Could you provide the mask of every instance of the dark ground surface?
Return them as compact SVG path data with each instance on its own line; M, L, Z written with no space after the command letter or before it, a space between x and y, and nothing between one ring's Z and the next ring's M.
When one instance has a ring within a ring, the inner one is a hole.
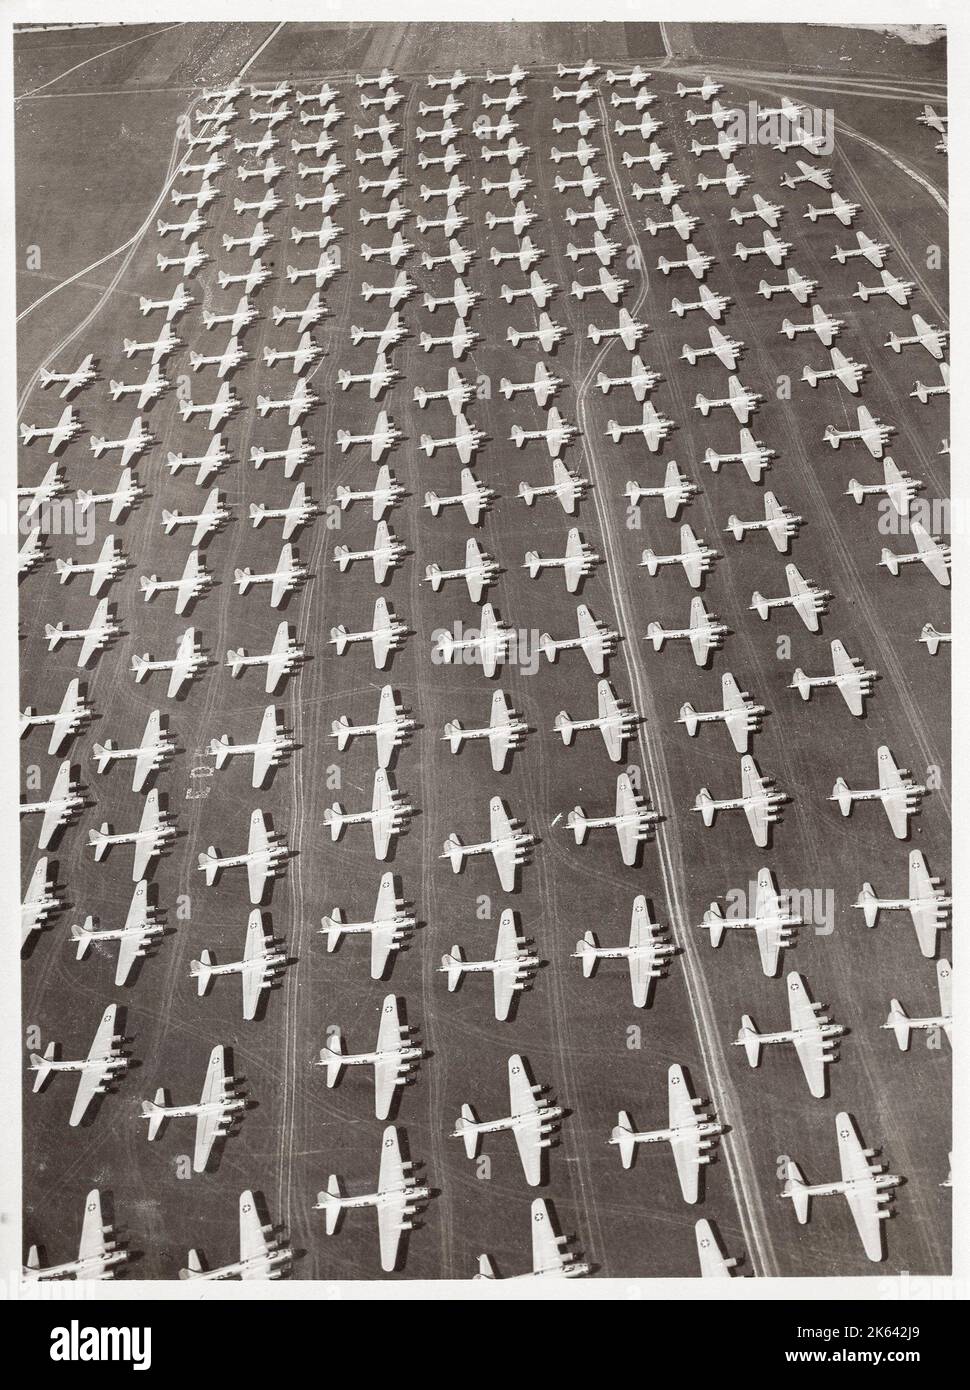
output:
M914 1015L936 1011L935 973L895 914L869 935L850 906L866 878L883 894L905 892L906 856L878 807L860 805L846 822L826 799L836 776L869 786L881 742L921 781L937 765L944 779L913 823L913 841L945 875L949 852L948 647L934 660L915 641L925 620L949 630L946 596L920 567L894 581L880 569L875 507L843 496L848 477L876 480L880 470L860 446L824 447L823 426L854 418L854 402L830 382L812 392L797 379L822 348L778 334L781 318L810 310L754 294L764 268L732 259L734 243L761 235L728 219L728 195L693 187L698 169L721 173L716 155L696 160L657 26L542 26L520 29L286 26L246 72L246 81L340 84L342 272L324 292L331 313L316 333L327 353L311 380L321 402L305 426L320 452L302 475L323 503L342 481L365 487L374 474L362 451L336 452L336 428L369 429L377 407L336 385L336 369L369 370L374 345L351 346L349 326L380 327L386 307L360 299L360 282L390 283L388 267L360 260L360 242L390 239L356 217L379 196L357 194L352 123L373 124L345 74L390 66L401 74L406 205L423 212L416 143L427 70L531 67L518 120L543 275L561 286L550 312L571 330L550 365L566 381L556 404L584 430L565 460L595 484L577 516L582 534L604 558L577 598L625 636L608 675L648 720L630 751L666 820L637 870L622 868L614 835L598 831L578 850L562 826L570 806L611 811L616 771L595 734L566 751L551 728L555 712L593 713L596 681L578 652L486 682L479 668L433 664L431 633L477 612L454 583L437 596L418 582L427 563L459 564L470 527L455 509L434 520L421 506L424 489L449 490L459 471L446 453L426 461L417 436L449 424L446 406L414 407L412 385L443 386L450 355L419 351L419 331L448 332L448 311L427 315L417 295L403 310L410 335L392 357L403 378L382 401L406 436L390 463L410 494L391 520L412 553L383 591L414 633L383 676L359 646L338 659L326 641L332 623L368 627L376 591L368 566L338 574L332 547L371 544L370 508L356 504L336 531L321 518L296 541L313 580L285 611L313 658L276 700L302 747L264 792L249 789L249 760L232 760L204 800L185 800L196 752L218 733L250 739L266 700L258 672L232 682L223 664L227 647L267 650L278 620L262 589L241 600L230 582L234 565L271 568L279 551L278 523L250 529L249 501L281 505L293 489L274 466L253 472L249 444L283 445L287 426L246 409L224 429L236 460L218 479L236 518L206 549L219 584L184 621L167 594L143 604L137 574L181 570L187 540L161 533L161 508L193 510L201 495L188 474L163 471L166 450L201 451L209 437L198 419L183 425L170 393L147 414L158 444L136 470L151 495L118 532L133 567L111 591L127 632L87 677L98 719L70 750L94 802L54 853L68 902L24 963L24 1021L75 1055L109 998L125 1005L137 1066L84 1129L67 1130L73 1082L25 1098L25 1243L45 1241L52 1261L72 1254L84 1192L108 1189L138 1257L130 1277L173 1278L193 1244L214 1264L235 1258L237 1193L251 1185L293 1236L297 1278L374 1278L379 1272L374 1215L355 1211L331 1241L312 1202L331 1171L360 1193L376 1179L379 1134L369 1077L353 1070L334 1092L311 1065L329 1024L340 1023L352 1049L373 1046L382 995L393 988L430 1053L396 1115L437 1194L409 1244L403 1276L467 1278L484 1250L509 1274L527 1268L529 1199L509 1135L486 1140L492 1176L484 1182L449 1133L465 1099L486 1116L503 1113L507 1056L518 1050L569 1111L544 1191L600 1277L695 1275L694 1220L708 1215L747 1272L790 1275L870 1274L844 1202L820 1202L806 1229L776 1197L778 1156L790 1152L814 1181L836 1173L835 1112L847 1108L905 1183L889 1231L885 1271L943 1272L949 1267L949 1053L917 1044L904 1056L879 1026L895 993ZM41 244L43 273L20 277L20 308L133 237L132 246L22 320L18 369L24 420L46 422L56 404L31 383L42 362L66 367L93 351L105 376L76 401L87 429L115 437L135 413L107 396L107 377L139 378L146 359L121 359L123 336L153 337L161 325L138 316L136 295L171 293L151 210L173 168L175 124L203 84L230 79L273 31L270 25L177 27L57 79L57 74L137 31L22 36L17 45L18 249ZM567 287L595 274L563 253L591 236L562 218L583 196L555 192L552 119L574 116L551 98L557 60L649 65L683 206L703 217L694 242L718 258L707 283L734 298L726 329L747 344L739 376L767 396L753 431L779 454L764 483L806 521L791 558L835 597L817 638L784 614L763 625L747 608L752 590L781 593L784 563L764 536L723 537L727 514L758 515L761 492L734 466L712 476L703 449L737 447L734 417L699 418L693 394L724 386L721 366L680 362L681 345L705 339L707 321L668 313L671 295L694 298L690 277L655 273L657 256L680 254L674 233L648 238L631 185L653 177L619 162L641 139L615 136L607 87L591 105L604 198L622 211L610 234L642 253L623 304L650 322L641 357L664 376L652 399L678 426L659 456L606 437L606 420L637 418L632 396L595 390L596 371L624 372L624 347L593 348L585 328L616 316L598 295L577 303ZM89 826L133 824L141 810L123 766L99 778L89 758L94 739L133 743L164 694L163 676L137 687L128 672L133 651L167 655L190 620L216 663L168 713L181 753L159 778L183 834L154 876L174 931L126 990L113 990L114 951L76 963L67 928L91 911L112 922L130 900L130 849L96 866L85 844ZM758 192L783 202L791 265L822 282L818 302L845 321L844 349L871 367L861 399L898 430L890 452L933 498L948 495L946 399L919 406L907 393L936 369L918 348L897 357L880 345L910 318L889 301L850 298L861 272L832 262L833 221L804 222L807 188L777 191L792 156L748 146L735 158ZM730 1044L745 1011L765 1030L787 1024L783 981L763 979L748 935L713 952L697 925L708 902L751 881L767 862L781 885L834 895L833 931L804 929L784 959L849 1030L825 1100L810 1099L791 1049L770 1049L757 1073ZM316 927L332 906L369 916L380 876L365 827L332 846L321 819L334 795L352 809L368 801L375 757L368 739L339 756L327 734L337 713L370 719L386 678L422 727L395 767L397 785L419 809L391 864L422 925L386 982L371 982L360 940L328 956ZM511 424L542 425L532 398L491 395L467 411L489 438L472 467L501 497L477 535L504 570L489 596L515 628L561 636L575 629L575 603L554 571L533 582L520 567L525 549L560 554L570 522L549 499L528 511L515 496L519 478L548 481L546 449L508 443ZM262 805L298 853L272 893L271 920L296 960L259 1023L242 1023L237 980L198 1000L187 967L204 945L230 960L241 948L249 902L236 871L207 891L194 865L201 848L240 849L253 805ZM894 246L888 267L919 284L912 309L946 324L946 270L926 271L925 246L947 243L944 210L885 153L841 137L828 164L838 191L864 204L856 226ZM678 643L656 656L642 638L649 620L682 625L691 595L679 570L650 580L637 564L642 546L673 550L679 531L644 502L641 530L628 527L625 481L658 482L671 457L704 489L682 518L721 552L704 597L735 634L703 673ZM738 761L723 730L707 728L692 742L675 722L682 702L716 708L724 670L771 710L753 753L793 798L764 853L733 814L706 831L689 808L700 785L735 795ZM665 1070L679 1060L731 1127L698 1208L683 1205L668 1152L646 1149L628 1174L605 1142L620 1106L644 1129L665 1123ZM192 1133L184 1120L149 1147L138 1102L163 1084L175 1100L194 1100L213 1043L227 1043L256 1103L210 1174L179 1178ZM486 229L485 211L508 212L506 195L471 193L461 241L481 253L464 278L486 296L470 318L481 339L461 366L466 378L532 375L537 347L508 348L505 327L532 321L530 302L503 303L498 286L522 283L515 265L490 266L487 248L515 246L510 228ZM75 672L72 646L47 656L42 623L84 621L95 607L81 578L61 589L51 562L21 585L21 703L47 707ZM837 93L835 115L901 157L936 137L913 122L919 102L889 106L887 92L945 78L942 62L897 41L886 64L865 61L887 91ZM494 1023L488 982L473 977L453 996L435 967L455 940L471 958L491 953L500 912L511 904L546 964L509 1025ZM632 1009L625 968L608 963L588 982L569 953L589 926L603 943L625 942L638 891L685 949L645 1014ZM490 864L475 859L458 879L437 856L449 830L480 839L496 791L541 841L515 895L503 897ZM447 718L483 723L497 683L534 729L506 775L493 775L481 743L454 757L438 736ZM833 636L881 674L866 720L854 721L831 690L804 705L787 687L794 667L825 671ZM247 402L294 379L261 364L263 344L290 345L268 308L303 304L309 291L274 280L261 290L233 391ZM223 308L237 296L218 287L223 232L240 233L233 162L220 176L194 293ZM295 212L290 171L265 257L277 269L316 260L316 244L289 242L289 226L315 226L317 211ZM671 25L675 67L744 62L737 46ZM70 487L110 486L116 463L93 461L84 435L64 453ZM406 266L422 292L450 293L452 270L422 271L417 253L444 249L440 231L421 237L410 220L404 232L418 247ZM225 332L204 333L198 305L175 328L187 344L166 375L188 371L187 347L217 351ZM800 94L755 78L727 84L722 102ZM465 135L463 179L507 178ZM804 44L773 52L759 43L759 68L807 67ZM48 786L55 768L40 730L21 746ZM48 459L41 444L20 452L23 480L38 481ZM464 128L480 110L481 82L460 91ZM26 820L23 882L35 865L37 825ZM79 553L69 537L50 538L50 554ZM779 376L792 377L791 400L775 396ZM191 384L206 400L209 371Z

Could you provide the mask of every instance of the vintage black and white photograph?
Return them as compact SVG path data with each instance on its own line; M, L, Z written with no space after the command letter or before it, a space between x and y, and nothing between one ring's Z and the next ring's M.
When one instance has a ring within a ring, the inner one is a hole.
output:
M236 17L13 15L13 70L16 470L5 495L18 572L18 626L5 695L19 722L21 955L10 967L10 1029L19 1017L22 1284L98 1279L200 1295L210 1281L380 1282L447 1281L575 1281L944 1279L953 1273L950 438L947 28L941 23L853 23L833 4L754 21L661 22L644 6L514 21L459 6L451 18L361 17L338 4L296 21L263 7Z

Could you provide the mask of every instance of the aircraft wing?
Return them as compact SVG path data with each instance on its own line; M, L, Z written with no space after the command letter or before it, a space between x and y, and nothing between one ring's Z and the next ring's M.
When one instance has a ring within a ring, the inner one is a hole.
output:
M140 792L146 780L155 766L161 732L160 712L156 710L149 717L135 761L132 788L133 792Z
M791 1029L796 1033L794 1046L812 1095L820 1099L825 1093L825 1057L824 1042L816 1010L808 995L804 980L797 972L791 972L787 978Z
M518 1121L513 1133L527 1183L531 1186L538 1186L541 1181L541 1169L542 1149L539 1142L541 1137L541 1123L538 1105L521 1057L515 1055L509 1059L509 1080L510 1112Z
M777 919L783 908L783 904L777 893L770 871L764 869L759 872L755 911L756 924L755 928L763 972L768 978L776 975L782 942L782 929Z
M79 1262L97 1260L105 1254L105 1232L100 1193L98 1189L93 1189L86 1198L78 1256ZM84 1277L107 1277L106 1271L102 1268L101 1274L94 1276L88 1274Z
M701 667L705 664L711 649L712 639L709 627L709 619L701 598L696 596L692 601L690 623L690 641L695 663Z
M294 559L291 545L287 544L283 548L280 558L279 567L273 578L271 588L271 607L277 608L294 583Z
M372 815L371 824L375 858L382 861L386 859L394 826L394 802L386 774L379 768L375 774L372 803Z
M703 572L702 559L697 539L689 526L685 525L682 529L681 536L682 564L689 583L692 588L697 588L700 584Z
M191 659L194 653L195 639L194 628L189 628L181 637L174 664L171 670L167 694L168 698L175 698L180 692L191 671Z
M620 761L622 755L623 737L623 724L619 703L608 682L604 680L598 683L598 716L603 722L600 727L609 758L615 762Z
M285 671L289 655L290 640L288 623L284 620L279 626L275 635L270 655L266 667L266 688L268 694L274 692L279 681Z
M249 858L246 865L250 898L252 902L260 902L268 875L270 841L261 811L257 810L253 815L250 827L248 847Z
M50 804L43 814L39 845L41 849L47 848L56 830L68 820L68 809L62 805ZM61 763L51 791L49 800L53 803L62 801L70 794L71 776L71 764L69 759Z
M493 696L490 723L491 734L489 740L493 770L500 771L504 768L506 759L511 745L509 707L503 691L496 691Z
M275 741L278 731L276 707L271 705L264 711L257 739L257 745L254 755L252 775L252 785L259 788L272 765L275 752Z
M516 870L514 831L511 821L500 798L494 797L490 804L490 836L493 843L492 856L504 892L514 892Z
M60 708L52 726L49 751L57 751L63 742L73 730L75 720L81 708L81 702L79 698L79 682L75 677L69 684Z
M84 668L98 649L102 634L102 630L109 620L108 599L102 599L98 605L82 643L78 657L77 663L80 668Z
M244 968L242 972L243 1008L244 1017L248 1022L254 1018L266 978L265 958L266 950L266 939L261 913L257 909L251 912L247 928L247 935L244 956Z
M683 1070L678 1064L674 1064L669 1070L668 1089L669 1123L671 1128L685 1131L672 1140L671 1144L683 1197L688 1204L696 1203L699 1197L700 1139L697 1130L697 1119Z
M869 1259L875 1261L882 1260L882 1243L879 1196L874 1180L868 1183L864 1180L874 1177L879 1171L878 1165L872 1164L866 1154L851 1117L842 1111L836 1118L840 1164L843 1181L861 1184L845 1194L859 1234Z
M926 531L922 524L914 520L911 524L911 533L916 542L920 557L929 571L941 586L948 587L950 582L949 573L945 559L940 546Z
M744 800L744 810L755 844L760 848L766 847L769 827L767 806L764 800L767 788L752 757L746 756L742 759L742 796Z
M622 859L625 865L630 866L634 864L640 839L640 827L637 800L628 776L622 773L617 780L616 803L616 815L619 819L616 828Z
M129 975L147 938L146 931L148 924L147 899L147 882L141 879L136 887L119 945L119 954L116 968L115 981L116 986L123 986L127 981Z
M383 1133L378 1189L381 1199L377 1207L381 1265L383 1272L392 1272L396 1264L402 1233L402 1224L407 1210L406 1193L406 1180L397 1131L394 1126L388 1126Z
M640 954L632 954L629 958L629 966L633 1003L636 1008L646 1008L652 978L650 957ZM634 902L631 924L630 947L639 952L649 945L654 935L654 927L649 918L645 896L639 894Z
M374 1065L375 1097L375 1112L378 1119L387 1119L400 1073L401 1023L396 997L390 993L383 1002L376 1049L379 1058Z
M195 595L195 587L198 574L198 565L191 566L191 554L190 562L186 564L186 569L178 584L176 592L175 614L182 615Z
M831 646L834 674L843 681L839 688L851 713L860 718L864 712L862 691L855 664L849 656L843 644L836 639Z
M392 755L397 735L397 708L393 688L386 684L381 691L377 723L378 727L376 737L378 763L381 768L386 768Z
M389 614L386 603L382 599L378 599L376 603L371 639L375 665L376 669L384 669L391 648L392 632Z
M151 859L155 851L154 835L160 827L160 820L158 792L153 789L146 798L139 828L139 835L143 837L152 836L152 838L138 838L134 843L133 879L137 882L144 877Z
M710 1222L703 1218L695 1225L695 1234L702 1277L731 1278L730 1270L735 1261L724 1258Z
M922 954L928 959L935 955L939 930L945 911L936 900L938 892L932 881L922 851L913 851L910 856L909 867L909 897L912 904L909 909Z
M545 1199L535 1199L532 1204L532 1259L534 1275L553 1275L561 1273L567 1264L563 1257L559 1238L553 1227L549 1205Z
M201 1111L197 1116L193 1163L195 1172L202 1172L206 1167L225 1113L220 1108ZM220 1106L226 1095L225 1051L223 1045L216 1045L211 1053L201 1097L201 1105L206 1106Z
M269 1253L269 1246L256 1207L252 1191L246 1190L241 1194L239 1202L239 1242L241 1263L265 1259ZM258 1268L251 1277L265 1277L267 1272L265 1268Z
M497 1021L507 1020L515 991L514 987L518 974L519 941L514 916L511 910L504 909L500 920L494 960L501 963L493 972L494 1013Z
M69 1122L72 1128L81 1124L88 1109L102 1085L111 1076L107 1064L115 1055L114 1037L116 1025L117 1005L110 1005L103 1015L88 1053L85 1066L81 1072Z

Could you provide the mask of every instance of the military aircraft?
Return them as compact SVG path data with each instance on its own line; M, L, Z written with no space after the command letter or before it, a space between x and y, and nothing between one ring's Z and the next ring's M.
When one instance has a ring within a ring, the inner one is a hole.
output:
M760 1034L750 1015L743 1015L739 1032L734 1045L744 1047L750 1067L758 1068L762 1048L769 1045L789 1043L793 1045L811 1093L816 1098L825 1097L827 1088L826 1066L837 1059L838 1040L846 1031L843 1025L835 1023L824 1014L822 1005L811 1000L805 978L793 971L786 976L790 1022L789 1029Z
M210 950L202 950L199 959L190 961L190 977L197 981L198 997L205 997L215 977L239 974L242 983L243 1018L249 1021L255 1019L261 999L273 986L287 963L287 956L272 934L268 934L260 910L255 908L249 915L243 959L217 964Z
M103 822L99 828L88 830L88 842L94 849L94 860L99 863L113 846L130 843L134 845L134 854L132 878L136 883L145 878L153 859L160 855L164 845L175 838L178 832L175 823L168 813L160 810L159 791L154 788L147 793L138 828L132 831L112 832L109 822Z
M726 671L721 677L722 693L722 708L699 712L689 701L681 707L678 722L684 724L690 737L695 737L701 723L723 722L730 735L735 750L743 754L748 752L752 734L760 729L762 719L767 712L766 707L752 700L749 693L740 689L732 673Z
M670 1144L674 1157L683 1199L691 1205L700 1200L700 1168L713 1161L719 1136L725 1132L726 1126L706 1111L704 1102L692 1096L684 1069L675 1063L668 1070L668 1126L654 1131L635 1131L629 1112L621 1111L609 1139L610 1144L618 1146L623 1167L628 1170L633 1164L636 1147L645 1143L665 1142Z
M888 1204L892 1201L893 1189L901 1183L900 1177L885 1172L882 1164L874 1161L876 1150L866 1148L860 1139L854 1118L845 1111L838 1113L835 1121L839 1150L841 1177L837 1181L808 1185L799 1166L789 1157L784 1163L785 1179L780 1196L792 1200L798 1222L803 1225L809 1221L811 1198L832 1195L843 1195L847 1201L868 1258L875 1263L885 1258L880 1222L891 1215Z
M336 843L347 825L369 822L371 826L375 859L382 861L388 859L392 840L406 825L415 809L393 785L387 772L382 767L375 771L371 809L362 811L345 812L338 801L324 811L324 824L329 827L332 841Z
M573 956L581 961L584 977L591 978L602 960L625 960L628 966L633 1003L636 1008L649 1007L654 981L665 978L671 959L680 950L671 940L665 928L651 921L646 897L638 894L633 903L629 942L627 946L600 946L592 930L587 930L577 943Z
M513 1135L527 1184L532 1187L542 1185L544 1177L543 1151L553 1145L565 1110L544 1098L547 1087L532 1083L524 1058L515 1053L508 1060L509 1116L481 1122L470 1104L464 1103L451 1136L462 1138L468 1159L475 1160L478 1154L482 1135L510 1131Z
M77 944L77 959L82 960L95 943L118 941L119 951L114 979L115 986L125 986L138 959L146 956L155 943L165 934L166 928L156 916L156 909L148 900L148 881L142 878L136 884L124 924L115 928L95 927L93 916L88 915L82 924L70 926L71 941Z
M211 1268L205 1268L198 1250L192 1249L188 1253L187 1267L179 1271L179 1279L214 1281L233 1279L280 1279L292 1260L292 1251L272 1225L264 1225L258 1213L253 1192L247 1189L241 1193L239 1200L239 1259L228 1264Z
M351 1054L344 1051L344 1040L340 1027L328 1027L327 1040L315 1064L326 1069L326 1081L329 1088L336 1086L345 1067L372 1066L374 1074L374 1104L376 1117L384 1121L389 1117L397 1090L408 1083L425 1051L414 1039L415 1028L402 1022L397 998L393 993L386 996L382 1004L376 1046L373 1051Z
M609 681L601 679L597 684L598 713L596 717L581 719L572 719L564 709L556 715L553 727L561 736L565 746L570 746L577 732L596 729L600 730L610 761L622 762L625 743L634 735L641 716L618 698Z
M344 935L369 935L371 939L370 962L370 978L377 980L383 977L391 952L401 949L407 937L416 925L416 918L405 910L405 901L398 896L393 873L387 872L381 878L375 910L372 919L361 921L346 921L342 908L336 908L328 915L322 918L321 933L326 936L328 953L335 951Z
M636 787L630 772L618 774L616 782L615 812L611 815L589 816L581 806L577 806L566 815L565 826L572 832L577 845L583 845L590 829L613 828L617 835L623 863L631 867L637 862L640 844L648 838L653 825L661 819L660 813L649 809L643 797Z
M866 926L871 928L876 925L879 912L900 910L909 912L922 955L931 960L936 953L939 932L945 928L952 899L942 891L940 878L930 875L925 857L921 851L915 850L909 854L908 874L908 895L903 898L878 898L870 882L865 882L854 906L863 910Z
M535 842L535 837L520 827L522 823L509 815L502 798L496 796L490 799L490 839L474 844L464 844L455 832L450 833L444 844L441 858L450 860L454 873L460 873L467 858L490 853L494 862L503 891L510 893L515 891L518 869L526 860Z
M69 758L60 763L47 798L37 801L19 803L20 814L42 814L42 822L38 843L39 849L47 849L58 830L69 823L72 819L87 803L72 774L72 765Z
M478 728L465 728L458 719L445 722L442 738L449 743L452 752L457 754L466 740L488 739L492 769L498 773L506 770L510 754L521 747L528 729L526 722L516 715L503 691L497 689L492 698L490 719L488 725Z
M344 1210L351 1208L374 1207L377 1213L381 1266L384 1272L392 1272L398 1264L404 1232L413 1227L415 1214L431 1197L431 1188L419 1183L414 1174L414 1163L401 1157L401 1132L394 1126L388 1126L383 1132L380 1167L376 1191L358 1196L347 1196L342 1193L339 1178L331 1174L325 1190L318 1193L315 1208L324 1211L328 1236L337 1232Z
M497 1021L508 1021L516 993L528 989L540 964L539 958L530 948L530 944L518 931L513 910L505 908L502 913L493 957L482 960L466 960L462 946L456 944L443 956L439 971L447 974L447 985L450 992L456 991L465 974L487 973L492 975L494 1014Z
M695 664L700 667L705 666L712 651L717 650L723 643L724 638L730 630L707 610L702 599L699 595L692 598L689 625L685 628L665 628L655 620L648 624L646 635L656 652L661 651L665 642L673 640L686 640L690 642Z
M276 833L268 830L262 810L257 808L250 817L247 850L231 855L220 855L213 844L198 855L198 868L205 876L207 886L213 886L222 872L231 867L246 867L250 902L256 906L262 901L267 882L277 877L290 853L288 846Z
M42 1266L37 1245L31 1245L23 1271L23 1278L29 1282L49 1281L67 1279L85 1280L94 1279L101 1280L114 1279L114 1269L129 1259L128 1250L115 1240L112 1226L104 1220L100 1190L96 1188L88 1193L85 1199L82 1227L77 1258L58 1264Z
M193 1118L195 1122L195 1136L192 1164L193 1171L199 1174L206 1171L215 1144L232 1130L249 1103L239 1093L237 1080L227 1073L224 1045L216 1045L211 1052L199 1102L179 1105L168 1105L165 1088L158 1088L152 1101L141 1101L141 1117L148 1121L148 1140L154 1141L168 1120L179 1118Z
M36 1073L33 1086L34 1093L40 1092L54 1072L79 1072L78 1084L68 1124L72 1127L80 1127L97 1095L107 1093L116 1079L128 1069L130 1058L121 1051L125 1038L117 1033L117 1005L111 1003L103 1013L91 1045L85 1057L77 1060L57 1060L58 1045L54 1042L48 1044L42 1055L35 1052L30 1053L30 1068Z
M838 690L852 714L858 718L865 715L865 699L872 694L874 682L878 673L865 668L861 660L850 656L842 642L836 638L831 644L833 675L808 677L801 668L796 668L789 688L797 689L803 700L809 701L813 689L831 687Z
M854 801L881 800L895 837L901 840L907 839L909 834L909 818L918 812L927 788L912 781L907 770L898 766L889 747L881 744L877 752L879 787L874 789L851 790L842 776L838 778L829 799L837 802L844 818L850 816Z
M706 787L702 787L698 793L692 808L701 814L706 827L712 827L717 811L740 809L744 811L755 845L764 849L768 843L771 825L780 819L782 804L791 799L787 794L774 789L773 779L763 777L750 753L741 758L742 791L738 798L714 799Z

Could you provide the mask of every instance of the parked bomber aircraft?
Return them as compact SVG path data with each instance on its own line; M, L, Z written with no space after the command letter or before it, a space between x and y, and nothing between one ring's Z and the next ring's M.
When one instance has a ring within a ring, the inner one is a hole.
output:
M526 938L520 935L513 910L507 908L502 911L493 957L482 960L468 961L460 944L456 944L443 956L439 971L447 974L447 985L450 992L457 990L465 974L487 973L492 975L494 1015L498 1022L508 1021L516 993L530 988L533 978L541 963Z
M702 1166L713 1162L718 1138L727 1127L707 1112L703 1101L692 1096L684 1069L678 1064L673 1064L668 1071L668 1126L654 1131L635 1131L629 1112L621 1111L608 1141L619 1148L623 1167L629 1169L633 1164L636 1147L641 1143L669 1142L674 1157L683 1198L690 1205L700 1200L700 1171Z

